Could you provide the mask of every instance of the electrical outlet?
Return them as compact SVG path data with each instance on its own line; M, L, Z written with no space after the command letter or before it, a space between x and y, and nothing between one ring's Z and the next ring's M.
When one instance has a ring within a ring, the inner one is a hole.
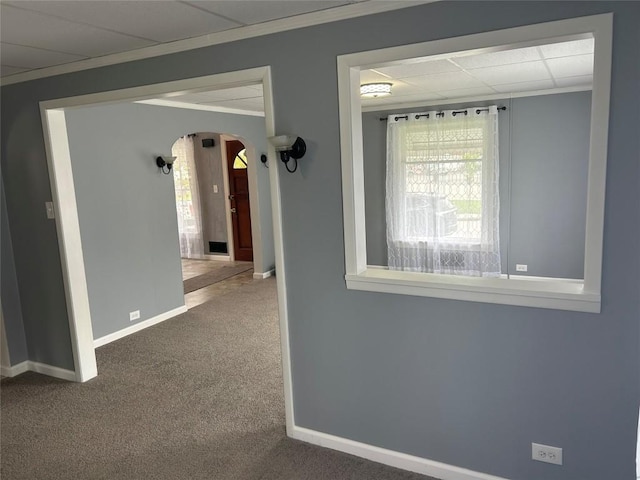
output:
M130 321L132 321L136 320L140 318L140 310L135 310L137 311L130 312Z
M559 465L563 465L563 459L562 448L533 443L532 444L532 459L538 461Z
M521 272L527 272L528 268L528 265L524 264L516 264L516 271Z
M47 219L54 219L55 217L55 213L54 209L53 202L45 202L46 214Z

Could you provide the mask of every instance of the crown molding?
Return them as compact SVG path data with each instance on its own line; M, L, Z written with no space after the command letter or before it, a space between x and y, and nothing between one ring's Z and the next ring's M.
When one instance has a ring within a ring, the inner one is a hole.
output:
M159 99L150 99L148 100L140 100L133 103L135 103L183 109L207 111L211 112L244 115L251 116L264 117L266 113L262 112L212 105L197 104Z
M119 53L102 56L65 64L33 70L8 76L0 79L0 86L4 86L64 74L171 54L286 31L384 12L440 1L441 0L405 0L401 1L367 1L295 16L243 27L239 27L223 31L192 38L170 42Z

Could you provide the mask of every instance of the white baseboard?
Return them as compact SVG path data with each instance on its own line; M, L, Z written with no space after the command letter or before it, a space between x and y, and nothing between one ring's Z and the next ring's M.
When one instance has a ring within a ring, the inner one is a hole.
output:
M29 361L29 370L42 374L61 379L71 381L76 381L76 372L49 365L37 362Z
M208 254L210 255L205 255L206 259L212 261L223 261L230 262L232 258L228 255L218 255Z
M94 340L94 349L99 347L120 339L174 317L187 311L186 305L182 305L182 306L156 316L113 333L104 336Z
M228 262L232 261L230 255L207 254L202 254L204 255L197 255L192 257L186 258L182 258L182 260L197 260L218 261L224 261Z
M30 371L57 378L70 381L76 381L76 374L74 371L68 370L34 361L25 361L10 367L2 366L1 371L2 375L8 377L14 377L25 372Z
M24 361L12 366L8 366L2 365L0 368L0 372L2 376L7 377L14 377L29 370L29 361Z
M404 470L434 477L443 480L508 480L504 478L470 470L443 463L390 450L319 432L294 425L290 437L323 447L332 449Z
M271 269L267 271L262 273L256 272L254 272L253 277L255 279L265 279L275 275L275 269Z

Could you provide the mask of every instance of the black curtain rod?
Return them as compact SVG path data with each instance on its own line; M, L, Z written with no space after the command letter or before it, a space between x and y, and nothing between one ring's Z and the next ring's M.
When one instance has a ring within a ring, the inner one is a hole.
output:
M455 116L458 114L464 113L464 115L468 115L468 109L464 109L466 110L453 111L451 116ZM401 119L409 120L409 115L399 115L394 117L394 120L397 121ZM416 114L415 117L416 120L422 117L430 118L430 114ZM478 108L474 111L478 114L483 111L489 111L489 108ZM498 111L503 111L507 110L507 106L496 107ZM437 112L436 116L440 117L444 117L445 113L443 112ZM387 121L389 117L382 117L378 119L381 121Z

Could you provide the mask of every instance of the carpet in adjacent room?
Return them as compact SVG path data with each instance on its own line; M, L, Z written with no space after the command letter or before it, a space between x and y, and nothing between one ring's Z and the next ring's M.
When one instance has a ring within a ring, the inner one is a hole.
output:
M286 438L275 278L251 283L192 309L182 315L97 349L99 376L83 384L66 382L32 373L1 381L2 426L1 433L1 472L3 480L49 479L160 480L415 480L428 478Z

